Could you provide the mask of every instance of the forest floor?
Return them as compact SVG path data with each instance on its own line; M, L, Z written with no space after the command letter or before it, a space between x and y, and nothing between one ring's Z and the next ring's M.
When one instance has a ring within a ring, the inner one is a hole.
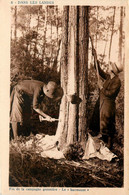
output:
M92 158L88 160L83 160L75 162L76 161L69 161L65 159L56 160L48 158L44 158L40 155L36 153L35 148L34 141L30 148L26 150L25 143L33 137L32 136L26 137L21 136L17 144L12 140L10 143L10 158L9 163L10 161L9 172L9 185L12 186L23 187L21 186L28 187L122 187L123 185L123 151L119 143L115 142L113 147L113 151L118 157L118 159L110 162L96 158ZM34 135L32 140L36 140Z

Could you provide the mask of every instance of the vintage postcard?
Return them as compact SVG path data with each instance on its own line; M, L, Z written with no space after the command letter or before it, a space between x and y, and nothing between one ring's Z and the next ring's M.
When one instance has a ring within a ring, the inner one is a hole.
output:
M74 194L108 194L125 195L129 194L129 146L128 142L129 136L128 128L129 106L129 81L128 77L129 73L129 61L128 56L129 48L128 44L129 40L129 8L127 0L107 1L101 0L93 1L64 1L50 0L46 1L34 0L6 0L8 1L0 0L1 21L0 42L0 54L1 58L0 67L0 106L1 110L0 115L0 145L0 194L4 195L19 194Z

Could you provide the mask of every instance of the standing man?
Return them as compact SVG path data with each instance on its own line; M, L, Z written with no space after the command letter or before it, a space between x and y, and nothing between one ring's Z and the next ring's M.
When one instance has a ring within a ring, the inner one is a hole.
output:
M50 116L44 113L40 108L40 101L45 95L50 98L54 100L61 99L63 94L62 90L54 81L50 81L46 84L40 81L34 80L26 80L19 82L13 89L10 100L10 121L12 125L13 135L15 140L17 138L18 134L19 125L23 124L27 124L30 122L31 110L31 105L36 112L47 120L47 121L51 122L54 120Z
M122 70L123 69L119 69L115 63L113 63L109 64L109 68L108 73L106 73L100 68L100 64L98 60L97 59L97 55L95 49L93 49L93 53L96 65L98 66L98 70L99 74L105 81L103 84L99 82L98 85L100 90L99 105L99 110L98 114L99 114L98 118L100 118L100 133L102 134L102 138L105 143L107 143L107 145L110 149L112 148L114 135L116 131L115 126L115 114L116 110L115 101L118 94L120 90L121 84L121 82L118 76L118 75ZM92 120L94 120L93 117ZM98 101L97 103L98 106Z

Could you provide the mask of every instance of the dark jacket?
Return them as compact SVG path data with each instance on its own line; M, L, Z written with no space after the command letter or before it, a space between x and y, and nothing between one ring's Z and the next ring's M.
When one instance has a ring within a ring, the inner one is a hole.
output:
M101 99L97 101L97 106L95 107L99 110L98 111L94 111L93 118L92 116L92 121L96 120L95 119L95 117L100 119L100 124L96 126L99 128L100 128L100 132L104 135L113 135L115 132L115 109L116 111L115 105L115 101L118 94L120 90L121 84L121 82L118 76L116 75L111 79L109 74L106 73L100 68L99 61L97 61L98 65L98 68L100 76L105 80L103 87L100 91L100 95L99 99ZM94 128L92 124L91 128L94 132ZM96 129L95 130L96 132Z

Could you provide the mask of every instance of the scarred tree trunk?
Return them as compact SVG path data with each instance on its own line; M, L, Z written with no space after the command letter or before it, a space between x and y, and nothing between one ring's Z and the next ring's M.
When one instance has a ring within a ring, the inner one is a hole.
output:
M79 67L79 79L78 77L79 83L79 96L82 100L82 103L79 104L79 128L78 126L79 137L78 137L80 142L85 142L85 137L87 126L87 108L88 90L88 54L89 36L89 24L88 15L89 15L88 11L88 7L82 7L84 8L80 8L80 12L79 31L79 63L78 61Z
M63 34L62 45L61 80L61 84L64 91L64 96L63 96L60 108L60 113L58 126L56 135L59 141L60 148L64 149L62 148L67 144L71 144L78 141L84 144L85 140L86 128L87 121L86 120L87 99L88 81L88 52L88 42L89 38L88 29L88 7L78 6L73 6L68 7L67 5L64 9L63 24ZM74 101L70 102L71 98L76 97ZM80 99L81 101L79 105Z

